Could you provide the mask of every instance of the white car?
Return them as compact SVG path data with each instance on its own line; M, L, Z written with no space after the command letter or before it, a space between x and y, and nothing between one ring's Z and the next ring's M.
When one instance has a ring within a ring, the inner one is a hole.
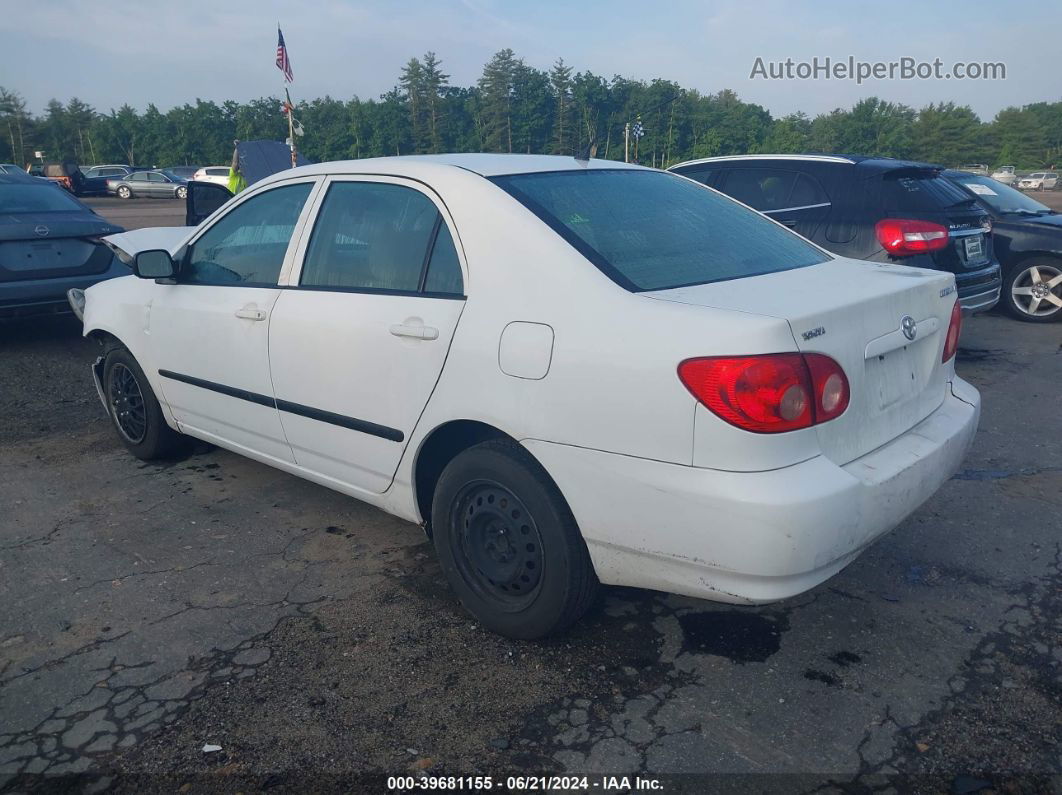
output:
M1018 183L1018 187L1025 190L1053 190L1057 187L1058 179L1058 174L1053 172L1035 172L1021 178Z
M224 186L228 185L230 170L229 166L216 166L214 167L205 167L197 169L192 176L192 180L199 181L208 182Z
M991 174L991 178L1006 185L1012 185L1018 180L1015 171L1015 167L1011 165L1004 165L999 167L996 171Z
M682 176L614 162L542 156L472 154L329 162L280 172L249 187L194 229L144 229L107 238L133 260L136 276L107 281L71 298L88 334L105 349L92 371L122 443L142 459L171 453L187 433L342 492L427 528L450 582L470 612L488 628L512 637L537 638L566 627L586 610L600 581L747 605L798 595L829 578L912 512L957 470L978 424L980 394L953 371L961 319L951 273L836 258L753 210Z

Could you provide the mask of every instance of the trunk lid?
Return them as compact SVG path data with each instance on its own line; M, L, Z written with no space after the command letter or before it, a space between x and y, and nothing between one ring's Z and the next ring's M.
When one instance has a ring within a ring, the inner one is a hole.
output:
M0 282L92 275L106 272L112 259L111 252L100 243L100 237L122 229L87 211L0 214Z
M839 258L818 265L759 276L643 294L657 299L767 315L788 321L798 351L823 353L835 359L844 370L852 390L848 411L832 421L814 426L823 454L838 464L845 464L877 448L909 430L938 407L944 399L950 366L941 363L943 344L955 299L952 275L936 271ZM914 339L908 339L901 326L906 316L915 322ZM774 352L735 349L734 355Z

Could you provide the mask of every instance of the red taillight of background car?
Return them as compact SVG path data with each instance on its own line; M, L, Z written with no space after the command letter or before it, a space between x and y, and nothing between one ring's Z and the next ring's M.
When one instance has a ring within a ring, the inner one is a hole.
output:
M848 381L839 363L822 354L781 353L738 357L705 357L685 360L678 367L679 378L689 391L714 414L742 429L760 433L774 433L800 429L833 419L843 413L849 404L850 396Z
M877 239L888 253L895 256L906 256L940 250L947 246L949 236L948 229L943 225L921 220L887 218L880 221L875 225Z
M962 324L962 314L960 304L956 301L952 310L947 335L945 339L942 357L942 363L946 363L956 354L958 347Z

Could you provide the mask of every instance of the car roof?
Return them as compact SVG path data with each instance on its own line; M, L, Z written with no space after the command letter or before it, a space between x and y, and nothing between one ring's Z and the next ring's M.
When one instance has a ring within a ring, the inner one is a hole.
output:
M651 170L644 167L617 161L596 159L582 160L567 156L512 154L467 153L463 154L417 155L387 157L317 163L275 173L261 182L274 181L285 177L302 176L357 174L370 174L402 177L423 178L459 170L487 177L534 173L607 169Z
M691 160L671 166L669 170L706 163L745 161L800 161L859 166L862 171L888 171L911 168L926 169L941 169L941 166L923 162L897 159L887 157L863 155L806 153L808 154L756 154L721 156Z
M22 171L15 173L0 172L0 184L43 184L40 179Z

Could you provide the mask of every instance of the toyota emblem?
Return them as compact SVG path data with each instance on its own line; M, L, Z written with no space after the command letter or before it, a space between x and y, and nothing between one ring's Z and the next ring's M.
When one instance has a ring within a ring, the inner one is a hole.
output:
M37 235L42 237L46 236L50 234L50 230L46 225L40 224L35 227L34 231Z
M901 318L900 327L905 337L909 340L914 340L917 333L917 323L910 315L905 315Z

